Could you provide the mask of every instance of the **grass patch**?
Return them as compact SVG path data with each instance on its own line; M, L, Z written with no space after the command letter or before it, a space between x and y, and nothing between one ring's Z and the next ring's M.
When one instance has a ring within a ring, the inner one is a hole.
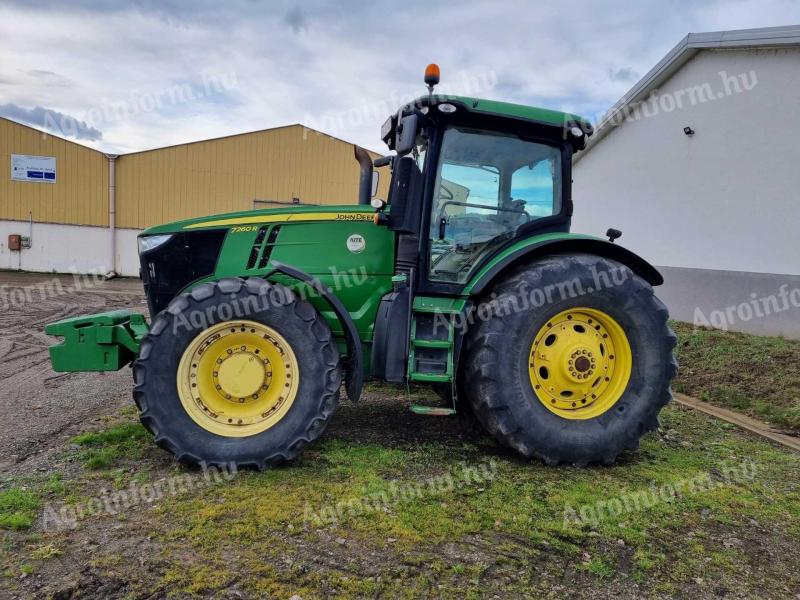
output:
M590 561L580 564L576 569L589 572L603 579L612 577L615 572L614 567L601 557L594 557Z
M484 597L494 595L544 595L549 573L558 581L568 569L599 586L632 578L651 591L677 589L695 579L727 581L758 595L740 575L738 552L721 544L727 537L742 537L751 520L786 530L781 539L788 545L800 528L800 500L795 483L800 475L800 459L794 454L744 436L694 412L669 407L663 414L663 433L646 437L640 450L608 468L547 467L537 462L525 462L478 438L455 447L446 443L380 444L337 438L336 433L310 449L290 467L261 473L241 473L231 481L172 500L158 509L154 531L171 556L192 552L208 569L168 569L161 583L179 596L208 595L229 585L232 571L240 574L237 584L244 593L289 596ZM639 491L648 491L706 474L720 484L709 490L683 493L622 514L606 511L595 522L566 522L565 507L579 508ZM725 467L753 461L756 476L738 481L722 481ZM790 557L772 566L788 582L800 582L800 576L788 569L792 561ZM482 464L489 465L480 481L463 479L463 469ZM393 489L401 491L388 502L367 508L367 500ZM533 560L543 570L534 581L519 576ZM340 410L345 421L371 408L342 406ZM413 417L414 427L436 427L444 421ZM428 482L450 474L455 484L428 488ZM760 531L754 537L760 543L769 543ZM406 418L398 407L397 423ZM222 562L220 556L236 558Z
M42 506L44 498L62 496L65 492L66 488L60 473L51 473L46 480L26 481L20 483L0 492L0 529L15 530L24 530L30 528L35 521Z
M95 549L92 562L143 596L154 593L177 598L214 597L230 593L248 597L371 597L420 598L546 597L567 580L576 597L610 596L635 581L639 596L716 597L734 589L744 597L791 597L800 586L794 551L800 532L800 457L696 412L673 406L662 411L662 430L644 436L639 451L623 454L613 467L548 467L537 461L526 461L492 441L468 417L438 418L417 416L407 411L404 390L372 385L368 399L356 406L343 402L320 443L312 445L291 465L259 473L250 471L134 506L111 523L82 521L68 537L6 533L18 542L7 564L0 565L18 577L23 562L69 563L83 553L81 531L96 540L96 527L101 527L115 544ZM179 475L203 480L203 474L152 461L144 454L153 444L139 425L117 425L76 438L81 454L106 449L117 466L100 473L77 469L74 480L41 482L34 495L77 489L85 496L95 495L113 474L142 465L140 485ZM654 490L660 496L654 503L615 512L607 501ZM754 463L754 476L738 480L725 479L726 467ZM696 492L678 483L704 476L719 484ZM597 518L567 520L568 508L580 514L589 505ZM681 492L661 497L659 490L666 485ZM137 454L146 460L131 463Z
M124 459L133 459L140 458L144 452L152 443L152 436L138 423L124 423L102 430L83 434L73 438L72 442L85 448L82 453L82 459L86 467L92 469L105 469L117 465Z
M52 544L47 544L35 548L30 554L30 558L36 560L47 560L61 555L63 552Z
M15 530L19 530L26 529L31 527L41 507L41 500L39 495L30 490L24 489L17 487L13 487L0 493L0 528Z
M800 363L800 341L788 340L778 337L758 336L735 332L697 328L685 323L672 323L679 339L676 351L680 366L678 375L673 384L674 389L714 404L742 412L782 427L800 431L800 372L797 368Z

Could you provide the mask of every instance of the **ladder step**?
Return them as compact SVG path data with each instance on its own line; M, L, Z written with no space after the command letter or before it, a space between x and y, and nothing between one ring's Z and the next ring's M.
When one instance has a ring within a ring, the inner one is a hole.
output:
M413 381L426 382L444 382L446 383L451 381L451 376L444 374L434 374L426 373L412 372L409 378Z
M414 339L412 341L413 345L418 347L435 348L443 348L448 349L452 347L452 342L447 340L436 340Z
M460 313L460 310L446 308L432 307L428 307L424 306L418 307L416 305L413 309L414 313L436 314L449 315L456 315Z
M418 405L411 405L410 410L417 414L429 416L447 416L456 414L456 410L452 408L440 407L433 407Z
M466 302L462 299L426 297L418 296L414 298L413 307L414 312L434 313L445 314L459 314L462 310Z

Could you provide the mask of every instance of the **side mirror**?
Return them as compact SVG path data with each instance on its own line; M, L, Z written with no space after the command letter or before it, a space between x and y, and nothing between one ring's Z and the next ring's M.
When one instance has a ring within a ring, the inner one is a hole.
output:
M423 176L415 160L409 156L404 156L395 160L395 169L388 200L391 207L388 223L389 228L395 231L410 233L418 233L420 222L423 186Z
M379 186L380 176L379 172L372 170L371 191L371 197L375 197L377 194Z
M414 147L418 129L418 117L415 113L404 117L398 122L395 149L398 156L402 156L409 153Z

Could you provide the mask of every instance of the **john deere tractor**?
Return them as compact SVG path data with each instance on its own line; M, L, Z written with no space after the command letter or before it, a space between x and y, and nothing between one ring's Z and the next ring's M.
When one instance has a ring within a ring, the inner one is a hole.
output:
M186 463L261 468L291 460L323 433L338 404L342 386L351 402L358 403L364 379L430 384L446 406L413 406L419 414L450 414L458 408L471 409L489 433L524 456L555 463L612 463L623 449L635 449L642 434L657 427L659 410L671 400L670 383L678 368L671 354L676 340L667 323L668 312L652 291L663 279L653 266L613 241L620 233L609 229L607 239L571 233L571 161L593 132L590 124L575 115L495 101L434 94L439 69L433 65L426 71L428 94L401 108L382 125L381 138L394 153L373 163L364 149L354 148L361 171L359 203L247 211L180 221L147 229L138 237L141 273L151 318L121 310L48 324L46 332L65 339L50 349L55 371L103 371L132 365L135 401L143 424L154 434L156 443ZM374 198L374 176L382 166L391 169L391 183L387 201Z

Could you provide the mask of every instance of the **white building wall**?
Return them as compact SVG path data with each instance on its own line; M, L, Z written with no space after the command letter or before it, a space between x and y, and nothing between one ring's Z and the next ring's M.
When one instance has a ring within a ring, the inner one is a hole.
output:
M0 269L63 273L90 273L105 274L110 270L109 243L110 231L106 228L98 227L37 223L33 222L31 235L30 230L31 226L28 222L12 221L0 221ZM116 249L117 273L124 276L139 276L139 267L136 237L141 230L127 229L118 229L116 233ZM30 249L24 249L20 252L9 250L7 242L9 234L18 234L31 237L32 245Z
M797 246L800 217L800 52L797 48L749 50L703 50L667 81L649 103L651 115L621 124L576 162L574 169L574 203L573 232L603 234L609 226L623 230L621 243L657 265L761 273L800 274ZM729 80L727 89L722 77L738 78L738 87ZM682 130L687 125L697 132L689 138ZM710 91L710 97L701 96L698 86Z

